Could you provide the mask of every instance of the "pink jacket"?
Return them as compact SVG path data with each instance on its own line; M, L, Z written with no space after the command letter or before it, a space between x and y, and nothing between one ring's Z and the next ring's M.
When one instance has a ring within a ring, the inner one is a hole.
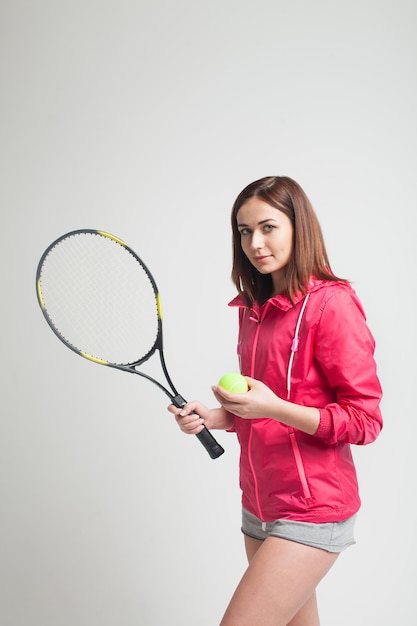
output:
M375 342L366 324L364 311L353 288L349 284L312 279L306 296L300 295L294 307L286 296L274 296L260 308L256 303L252 309L246 307L241 296L236 297L229 305L239 307L239 337L238 350L242 373L262 381L281 397L296 403L320 408L320 423L316 435L309 435L268 418L246 420L235 416L234 425L241 447L240 478L243 507L264 521L287 519L320 523L345 520L359 510L360 502L356 473L349 444L368 444L375 440L383 426L379 405L382 395L374 358Z

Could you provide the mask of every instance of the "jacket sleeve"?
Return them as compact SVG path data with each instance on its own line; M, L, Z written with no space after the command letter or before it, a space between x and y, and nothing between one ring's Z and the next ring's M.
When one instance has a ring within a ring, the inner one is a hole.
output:
M320 423L315 435L330 444L347 443L362 445L373 442L379 434L382 427L382 418L379 406L382 395L382 391L374 358L375 341L367 325L363 309L354 291L342 289L333 293L323 306L316 334L315 350L318 361L329 383L335 393L335 401L320 409Z

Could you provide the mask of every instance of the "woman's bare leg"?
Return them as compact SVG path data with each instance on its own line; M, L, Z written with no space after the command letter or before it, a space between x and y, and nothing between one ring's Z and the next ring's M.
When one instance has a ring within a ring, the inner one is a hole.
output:
M221 626L315 626L319 625L315 592L315 588L339 555L294 542L270 536L263 543L245 537L245 543L249 561L249 566L233 596L221 622Z
M245 535L244 537L246 554L247 555L248 563L250 563L255 555L258 549L262 546L263 542L264 541L254 539L249 537Z
M304 604L287 626L320 626L316 594L314 591L313 593ZM262 541L251 538L247 536L244 536L246 552L249 564L257 551L262 545Z
M304 604L294 617L288 624L288 626L320 626L316 594L314 591L313 593Z

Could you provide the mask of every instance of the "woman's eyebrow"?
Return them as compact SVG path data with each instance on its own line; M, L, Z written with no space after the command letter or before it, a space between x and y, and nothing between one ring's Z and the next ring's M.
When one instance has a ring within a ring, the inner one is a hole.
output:
M257 225L261 225L270 221L277 221L276 219L271 217L272 218L267 218L258 222L257 221ZM237 226L240 227L246 227L249 225L245 223L238 223Z

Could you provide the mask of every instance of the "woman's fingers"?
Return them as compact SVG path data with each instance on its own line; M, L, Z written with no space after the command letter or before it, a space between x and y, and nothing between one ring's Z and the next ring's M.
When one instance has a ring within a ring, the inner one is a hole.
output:
M187 403L184 407L178 408L173 405L169 405L168 410L173 413L180 429L187 434L197 434L203 430L205 419L198 414L196 410L200 405L197 403Z

